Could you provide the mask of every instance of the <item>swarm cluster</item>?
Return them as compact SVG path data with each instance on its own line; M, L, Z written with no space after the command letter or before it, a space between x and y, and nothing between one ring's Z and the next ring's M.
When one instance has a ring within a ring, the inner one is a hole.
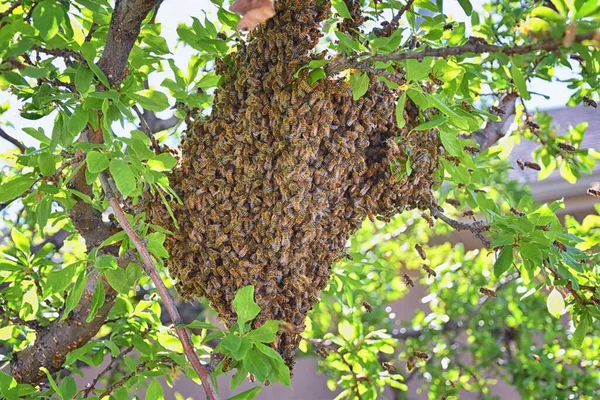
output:
M189 128L183 143L181 165L172 178L172 184L183 199L183 205L175 210L180 227L168 241L170 273L177 281L178 291L186 298L205 296L227 325L236 322L232 302L239 287L255 285L256 299L262 310L255 322L257 326L270 319L283 320L297 327L294 331L281 333L273 345L291 367L307 314L328 282L331 264L342 257L347 240L367 216L386 218L402 210L428 204L440 144L434 132L408 132L417 122L417 110L409 101L404 115L408 122L403 130L397 129L394 113L397 94L372 78L368 93L358 101L353 101L350 88L343 79L331 78L309 85L305 76L292 77L299 67L323 55L311 53L320 38L319 24L326 16L330 4L318 8L309 0L277 1L277 15L252 33L247 43L218 67L225 84L217 91L212 115L204 121ZM413 173L409 176L396 173L410 157ZM155 217L168 226L169 216L155 210Z

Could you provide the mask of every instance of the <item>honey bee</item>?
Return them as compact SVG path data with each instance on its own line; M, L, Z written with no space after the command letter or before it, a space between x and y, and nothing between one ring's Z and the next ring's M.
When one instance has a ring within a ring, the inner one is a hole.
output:
M427 360L429 357L429 355L425 352L417 350L414 350L413 353L414 357L415 357L421 360Z
M575 147L569 144L565 143L558 143L558 147L562 150L570 152L575 151L576 149Z
M489 110L492 114L499 115L504 115L505 113L505 111L503 109L496 106L491 106L490 105Z
M396 372L396 368L392 362L382 362L381 365L384 370L390 373L392 373Z
M528 161L524 162L524 167L529 168L534 170L539 171L541 170L541 166L538 164L534 162L533 162Z
M423 260L426 260L427 256L425 251L420 244L416 244L415 247L415 248L419 255Z
M489 45L489 43L484 39L480 37L470 36L469 37L467 43L467 44L474 45Z
M524 170L525 169L525 165L523 161L520 159L518 159L516 160L517 164L521 170Z
M461 161L460 162L460 158L453 156L449 155L445 155L445 158L456 166L460 165Z
M427 264L423 264L422 268L426 271L429 277L436 277L437 275L435 271L428 265Z
M448 23L444 25L443 28L444 31L453 30L454 26L453 23Z
M472 112L473 109L471 104L470 103L466 101L462 101L461 104L463 108L469 112Z
M332 351L329 347L325 346L319 346L316 350L316 351L320 358L326 359L332 352Z
M451 385L453 389L456 389L456 382L452 380L447 380L447 382Z
M463 217L474 217L474 212L471 210L467 210L465 211L460 215Z
M513 215L520 217L522 217L526 216L526 214L520 211L513 207L512 208L511 206L510 211Z
M578 61L579 63L583 63L584 61L584 59L577 53L571 53L569 56L570 59Z
M587 96L584 96L582 100L583 100L583 103L587 106L594 107L592 108L597 108L597 104L594 100Z
M447 198L446 201L449 204L455 207L460 207L461 204L460 201L457 200L452 198Z
M540 126L536 123L532 121L528 120L526 122L527 127L532 130L535 131L539 130L540 128Z
M433 73L429 73L429 79L435 84L439 86L443 86L445 82L436 77Z
M481 287L479 291L480 291L480 293L491 298L496 298L496 292L492 290L487 288Z
M371 313L373 310L372 306L366 301L363 301L362 304L365 309L368 313Z
M554 241L553 243L560 251L565 252L567 251L567 246L564 244L558 241Z
M476 147L472 146L465 146L463 147L465 151L472 155L477 155L480 151L480 149Z
M415 286L413 281L409 275L405 273L404 272L403 277L407 286L413 287Z
M532 353L531 352L530 356L533 360L539 363L540 362L541 362L540 356L536 354Z
M417 359L413 356L411 356L407 359L407 363L406 366L407 372L410 372L415 368Z
M432 218L428 215L426 213L422 213L421 216L422 218L426 220L429 226L432 227L434 226L434 222L433 218Z
M600 197L600 190L592 188L588 188L586 193L594 197Z

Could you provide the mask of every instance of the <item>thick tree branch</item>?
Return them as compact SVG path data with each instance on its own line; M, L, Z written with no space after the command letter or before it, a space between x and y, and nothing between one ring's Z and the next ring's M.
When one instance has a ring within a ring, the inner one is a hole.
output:
M17 147L20 151L21 153L25 153L27 149L27 147L22 143L8 134L0 127L0 137L1 137Z
M42 242L31 247L32 254L37 254L45 245L49 243L53 244L57 252L63 246L65 241L73 232L64 229L60 229L60 230L48 237L43 240Z
M107 40L103 54L99 62L99 66L106 75L113 86L118 86L124 77L124 72L130 52L140 32L141 24L148 14L159 2L159 0L117 0L115 6L110 25Z
M91 271L81 301L64 321L55 321L41 331L33 345L15 355L15 359L9 365L9 371L19 382L35 384L46 378L39 368L44 366L52 373L60 370L68 352L80 347L93 338L102 326L107 315L113 305L116 294L110 286L106 285L106 301L91 323L85 322L91 306L91 299L98 280L98 274ZM159 0L117 0L110 24L106 45L100 61L99 65L114 87L120 85L129 54L140 31L141 25L151 9L157 4ZM88 249L96 247L114 233L114 227L110 224L104 223L101 213L85 202L79 201L71 210L70 214L74 225L86 242ZM70 183L72 187L89 196L93 197L93 189L85 181L85 169L81 168ZM101 143L103 139L101 130L95 131L88 127L82 135L81 140L93 143ZM118 248L111 245L104 250L116 255Z
M434 205L430 209L431 213L433 216L442 220L452 227L457 230L466 230L470 231L475 234L476 237L481 240L483 244L488 248L491 242L484 234L490 228L489 224L482 221L478 221L471 223L460 222L448 217L444 214Z
M208 399L217 399L217 395L212 385L209 372L200 362L172 297L161 278L154 262L147 248L142 239L132 227L113 192L106 177L101 173L100 179L103 189L115 215L117 220L141 256L143 269L152 280L160 295L170 317L188 359L201 380Z
M414 59L421 60L426 57L440 57L444 58L452 56L468 56L486 53L502 53L506 55L527 54L538 50L553 51L558 49L563 46L563 38L556 40L549 40L529 45L519 46L501 46L488 44L484 44L479 42L473 43L470 42L461 46L455 46L440 48L433 48L427 47L422 50L416 51L398 51L387 54L382 54L370 56L370 53L363 53L350 57L341 56L337 58L328 65L327 70L327 74L334 74L349 68L356 68L359 62L368 62L373 63L377 61L385 62L392 61L397 62L410 59ZM589 33L577 35L574 39L575 44L588 40L594 39L598 32L589 32Z
M476 141L480 147L480 151L484 151L490 147L503 137L504 137L514 120L516 108L516 101L519 96L515 93L507 93L500 98L499 103L497 107L503 109L505 113L501 115L501 120L497 122L495 121L489 120L484 128L467 137Z

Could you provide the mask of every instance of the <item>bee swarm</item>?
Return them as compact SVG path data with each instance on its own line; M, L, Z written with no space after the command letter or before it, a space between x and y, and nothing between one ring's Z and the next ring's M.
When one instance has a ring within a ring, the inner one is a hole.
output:
M372 78L368 94L353 102L350 86L342 79L333 77L308 85L305 74L295 79L294 73L313 58L322 58L323 54L310 54L320 38L320 22L326 18L331 5L318 6L307 0L284 0L276 2L277 15L250 33L249 40L227 59L219 62L217 72L224 77L224 84L217 90L211 117L189 127L183 142L181 164L171 177L171 184L183 200L183 205L173 207L181 229L175 229L159 200L149 210L156 221L173 231L166 244L170 254L169 270L181 295L189 299L205 296L225 323L231 326L237 320L232 303L238 288L254 284L256 300L262 311L254 322L256 327L271 319L283 320L297 327L297 331L281 332L273 345L291 368L307 314L328 282L331 264L341 258L347 240L367 216L387 218L403 210L428 205L441 145L434 131L408 133L419 121L417 108L408 100L405 111L406 127L397 129L394 113L397 93ZM412 175L393 175L392 166L404 164L409 156L412 162Z

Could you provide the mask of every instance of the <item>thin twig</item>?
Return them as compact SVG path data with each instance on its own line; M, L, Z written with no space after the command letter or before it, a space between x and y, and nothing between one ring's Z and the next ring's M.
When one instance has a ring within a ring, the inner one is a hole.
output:
M162 358L153 362L149 360L141 363L137 366L135 370L125 375L118 381L113 384L97 398L103 398L111 393L114 389L123 385L129 379L145 370L149 370L154 367L161 363L165 363L169 361L174 362L168 357L162 357ZM149 363L152 366L148 366Z
M73 59L84 65L88 65L83 55L75 51L62 49L47 49L37 45L32 46L32 50L48 55L56 57L61 57L67 59Z
M390 23L393 27L397 26L400 20L406 11L408 11L413 4L415 0L408 0L407 2L399 11L393 18Z
M28 148L22 143L8 134L0 127L0 136L14 145L19 149L21 153L25 153L25 152Z
M143 262L142 266L146 273L149 275L162 298L163 303L169 314L175 330L182 344L185 353L192 366L197 373L201 380L208 399L213 400L218 398L216 392L212 386L209 374L207 370L200 362L191 342L187 331L182 321L173 299L171 295L168 291L158 272L157 268L143 240L132 227L118 201L109 184L108 180L104 174L100 174L100 181L106 196L120 225L136 248Z
M434 205L429 208L433 216L442 220L452 227L457 230L467 230L473 232L477 238L481 240L486 247L490 246L491 242L484 234L485 231L489 230L490 225L482 221L477 221L472 223L468 223L457 221L449 217L444 214Z
M17 0L9 6L9 8L5 11L1 13L0 14L0 20L1 20L5 17L11 14L15 9L21 5L21 0Z
M349 57L343 56L339 57L328 65L327 70L328 74L334 74L349 68L354 68L360 62L374 62L379 61L383 62L394 61L396 62L411 59L415 59L420 60L426 57L440 57L444 58L452 56L467 55L474 55L486 53L502 53L506 55L527 54L538 50L551 51L559 49L562 45L562 39L543 41L535 44L520 46L502 46L479 43L468 43L461 46L451 46L443 48L435 48L427 47L422 50L416 51L398 51L387 54L380 54L371 56L370 53L362 53ZM584 34L576 35L574 42L579 43L586 40L592 40L596 34L595 32L591 32Z

